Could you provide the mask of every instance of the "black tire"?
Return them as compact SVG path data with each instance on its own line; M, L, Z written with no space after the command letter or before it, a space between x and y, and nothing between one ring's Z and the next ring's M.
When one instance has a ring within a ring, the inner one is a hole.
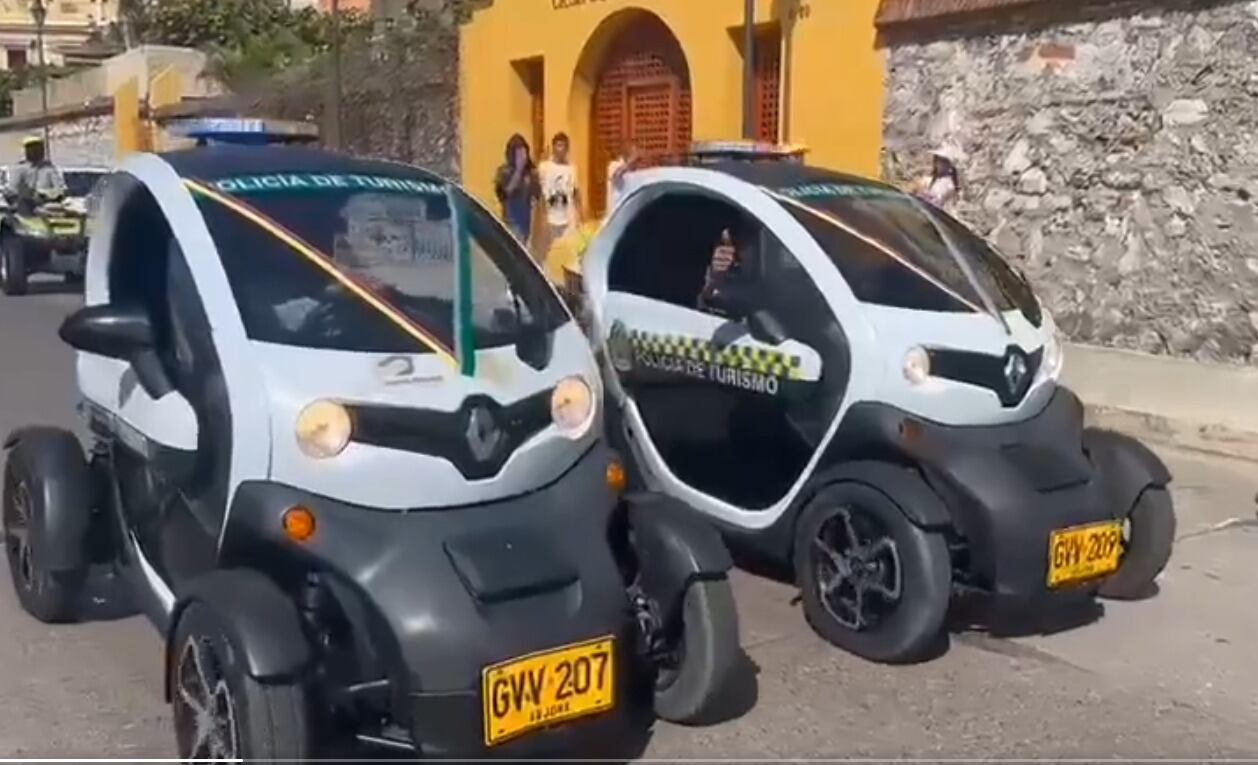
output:
M840 482L826 488L810 503L797 524L794 546L794 566L806 617L812 628L828 642L865 659L888 664L906 663L925 659L943 637L944 624L951 593L952 566L944 536L914 526L900 507L882 491L864 483ZM835 532L836 526L847 540L854 529L858 543L821 542ZM883 606L873 619L866 612L866 606ZM848 566L846 575L840 575L839 558ZM859 562L863 569L854 573L851 567ZM843 600L843 587L851 596ZM823 596L823 587L832 588Z
M10 234L5 234L0 240L0 287L6 295L17 296L26 294L28 287L28 281L24 255L20 239Z
M714 715L734 672L740 649L738 618L731 584L728 579L698 581L691 585L684 596L681 636L677 649L677 664L674 668L660 671L654 695L654 713L663 720L682 725L702 724Z
M1149 487L1141 494L1129 516L1124 543L1125 551L1119 569L1100 585L1099 594L1105 598L1117 600L1133 600L1147 597L1152 591L1153 582L1166 566L1172 554L1177 524L1172 498L1168 489Z
M220 759L243 758L246 762L261 761L265 762L304 760L311 756L311 738L305 691L301 682L261 683L248 675L225 622L210 609L193 602L181 616L172 645L170 683L171 701L178 753L181 759ZM210 719L197 715L197 709L211 708L215 711ZM212 731L197 727L199 721L212 723Z
M45 493L38 489L43 478L28 468L20 445L10 453L5 467L3 486L3 540L11 578L19 604L29 614L41 622L52 624L74 621L88 572L88 567L63 571L49 571L41 564L45 551L41 549L41 535L30 533L46 512L40 504Z

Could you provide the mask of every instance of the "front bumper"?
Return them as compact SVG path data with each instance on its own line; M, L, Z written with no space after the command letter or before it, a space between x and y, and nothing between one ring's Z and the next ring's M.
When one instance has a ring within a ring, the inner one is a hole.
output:
M968 559L964 565L973 585L991 593L1000 605L1018 609L1046 602L1089 598L1100 585L1097 580L1051 590L1048 584L1050 536L1055 530L1124 518L1131 508L1125 497L1133 497L1154 478L1132 470L1101 469L1101 462L1088 452L1084 435L1082 405L1072 392L1060 387L1044 411L1028 420L1001 426L963 427L938 425L880 405L857 404L869 410L851 413L895 440L904 455L920 467L934 491L943 499L955 531L963 538Z
M483 667L536 652L609 635L616 637L617 697L612 711L525 735L491 751L516 755L549 745L576 746L579 739L602 737L606 728L627 724L634 710L632 682L643 675L630 603L607 537L616 499L606 486L605 469L611 452L598 445L554 484L527 495L479 506L405 512L387 512L352 506L268 482L243 483L233 500L220 565L262 568L282 582L315 570L332 579L364 615L354 632L367 635L390 680L394 721L409 728L422 753L473 757L485 754L481 676ZM290 542L282 534L281 514L295 503L311 508L317 519L316 535L302 544Z

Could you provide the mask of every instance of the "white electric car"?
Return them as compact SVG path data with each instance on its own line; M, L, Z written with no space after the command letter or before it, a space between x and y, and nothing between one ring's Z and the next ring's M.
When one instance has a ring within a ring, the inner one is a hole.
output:
M72 432L46 427L25 427L7 437L3 503L4 545L18 600L44 622L70 620L90 563L113 563L166 640L166 688L181 758L296 761L353 740L422 754L513 755L534 751L599 752L650 714L683 723L699 721L719 700L739 647L727 552L718 532L670 508L671 499L624 493L624 469L602 440L598 368L585 338L530 257L495 219L456 185L416 168L295 147L211 145L184 151L131 157L108 180L87 262L85 307L67 318L60 335L77 352L77 381L93 436L87 456Z
M915 659L933 649L955 586L984 590L1002 607L1033 609L1071 599L1141 596L1169 559L1175 523L1166 467L1149 449L1122 435L1085 428L1080 400L1058 383L1063 354L1054 323L1026 281L982 239L945 213L895 188L749 149L746 157L699 153L689 166L651 169L632 174L629 191L585 252L583 279L609 398L608 434L635 457L636 480L678 499L720 525L732 545L792 566L809 621L824 638L863 657L889 662Z

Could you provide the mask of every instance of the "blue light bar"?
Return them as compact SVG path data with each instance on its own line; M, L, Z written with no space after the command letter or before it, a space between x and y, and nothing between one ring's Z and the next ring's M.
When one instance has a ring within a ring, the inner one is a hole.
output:
M258 146L276 144L310 142L318 140L319 134L318 127L308 122L273 120L253 118L204 118L185 121L174 127L173 132L201 143L211 142Z
M801 162L808 150L806 146L745 140L737 140L721 141L696 141L692 143L690 155L694 160L700 163L725 160Z

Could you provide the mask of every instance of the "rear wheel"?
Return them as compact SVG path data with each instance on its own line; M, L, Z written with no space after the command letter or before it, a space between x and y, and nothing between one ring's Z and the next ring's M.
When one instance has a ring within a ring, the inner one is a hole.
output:
M22 608L33 617L45 623L62 623L72 621L88 572L86 567L62 571L49 571L43 563L46 552L42 545L42 536L34 531L47 510L40 504L45 494L41 489L46 476L40 476L28 466L20 444L10 454L4 471L3 494L3 540L10 572L17 597Z
M943 535L917 528L888 496L872 486L846 481L829 487L820 493L797 524L794 565L806 617L815 631L827 641L860 657L884 663L906 663L924 658L941 638L951 591L951 562Z
M1099 593L1102 597L1119 600L1139 599L1148 595L1156 578L1168 563L1172 553L1177 523L1170 492L1164 488L1148 488L1141 494L1127 520L1124 538L1124 554L1119 569L1100 586Z
M0 288L5 294L13 296L22 295L27 292L28 282L24 255L20 240L11 234L6 234L0 241Z
M178 752L181 759L192 760L298 761L307 759L311 753L306 700L303 687L299 682L261 683L248 675L224 623L207 607L193 602L180 619L173 645L173 659L171 697Z
M697 581L687 589L682 607L680 629L674 632L676 637L667 648L659 669L654 696L654 709L659 718L678 724L698 724L712 716L732 676L740 648L737 612L731 584L728 579Z

